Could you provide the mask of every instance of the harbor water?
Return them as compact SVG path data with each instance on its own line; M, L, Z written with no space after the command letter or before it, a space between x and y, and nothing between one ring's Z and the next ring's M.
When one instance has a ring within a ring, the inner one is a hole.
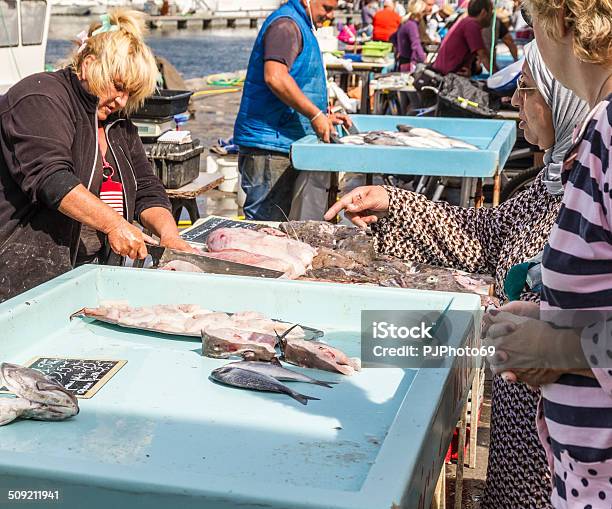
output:
M169 60L182 74L185 79L201 77L216 73L239 71L246 68L252 47L258 30L246 28L205 30L195 27L177 31L176 23L171 23L166 27L150 31L146 41L156 54ZM78 33L87 28L97 18L84 16L52 16L46 55L46 63L58 67L67 59L76 46L73 41Z

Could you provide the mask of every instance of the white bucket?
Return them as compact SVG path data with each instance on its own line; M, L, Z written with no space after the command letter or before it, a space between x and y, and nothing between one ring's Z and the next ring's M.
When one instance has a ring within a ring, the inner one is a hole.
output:
M218 170L224 177L224 182L219 186L219 190L225 192L236 193L238 189L238 163L236 159L232 160L220 158L216 162L218 166Z

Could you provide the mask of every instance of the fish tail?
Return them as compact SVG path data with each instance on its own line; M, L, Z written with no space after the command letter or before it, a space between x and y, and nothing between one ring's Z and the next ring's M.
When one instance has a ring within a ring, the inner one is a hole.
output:
M338 382L328 382L317 380L316 379L313 383L317 385L329 388L333 388L333 385L340 383Z
M304 405L307 405L308 401L311 400L320 400L320 398L313 397L301 394L294 391L290 392L290 396Z

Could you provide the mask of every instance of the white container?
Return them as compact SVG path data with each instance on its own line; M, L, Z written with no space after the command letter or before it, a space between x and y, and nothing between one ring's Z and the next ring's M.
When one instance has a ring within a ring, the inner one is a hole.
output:
M216 162L218 167L218 171L223 175L225 180L219 185L219 190L225 192L236 193L238 189L238 161L235 159L218 158Z
M219 170L218 169L217 158L210 155L209 154L206 158L206 172L210 174L215 173Z

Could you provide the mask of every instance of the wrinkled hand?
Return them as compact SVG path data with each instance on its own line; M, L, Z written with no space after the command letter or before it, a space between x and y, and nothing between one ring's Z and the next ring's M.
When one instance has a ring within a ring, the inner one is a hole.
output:
M315 133L319 139L326 143L330 143L332 130L334 127L332 122L326 114L321 114L311 122L311 124Z
M344 196L328 210L324 216L325 220L332 220L340 211L345 210L345 214L356 225L362 228L366 228L370 224L376 222L378 218L388 211L389 207L389 196L386 190L381 186L362 186L353 190Z
M179 236L177 234L176 236L166 237L161 237L160 244L165 247L179 251L196 254L200 254L202 252L193 247L187 242Z
M484 344L495 346L496 353L490 360L491 368L494 374L500 374L508 381L522 381L533 387L555 382L566 370L562 365L571 361L580 345L580 335L573 329L556 329L547 322L498 310L493 310L484 315L483 324ZM531 305L526 311L532 311Z
M117 224L107 232L108 239L111 249L117 254L121 256L126 256L132 259L142 259L146 258L147 254L143 232L138 228L121 218Z

